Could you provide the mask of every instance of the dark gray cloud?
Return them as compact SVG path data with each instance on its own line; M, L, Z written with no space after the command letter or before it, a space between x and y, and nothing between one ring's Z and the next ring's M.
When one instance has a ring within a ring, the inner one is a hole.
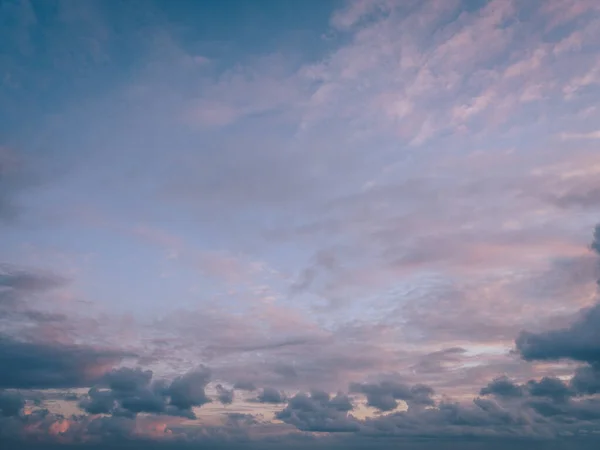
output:
M0 373L0 388L27 389L69 388L90 386L100 378L105 371L109 369L125 357L133 355L117 350L107 350L84 346L25 342L5 336L0 336L0 365L3 369Z
M506 398L515 397L523 397L523 391L522 387L515 384L507 377L500 377L495 379L491 382L485 387L480 390L480 395L493 395Z
M256 387L253 383L249 382L241 381L237 381L239 382L234 383L234 389L246 391L254 391L257 389Z
M109 414L114 410L116 403L112 392L108 391L102 391L92 387L88 392L88 397L82 400L79 405L83 410L91 414Z
M17 392L4 391L0 391L0 411L1 415L10 417L19 415L25 405L25 400L21 394Z
M488 399L476 398L469 404L464 404L445 402L438 404L436 408L402 411L383 416L366 419L362 432L373 435L426 436L444 437L459 435L483 436L493 431L501 435L512 434L526 437L530 432L527 428L528 420L521 412L514 412L498 403Z
M599 255L600 255L600 225L597 225L594 230L593 241L590 247L593 251Z
M578 368L573 377L570 384L574 392L580 395L594 395L600 393L600 364L596 363L591 365Z
M328 393L321 391L313 391L310 395L299 393L289 399L286 408L276 414L276 418L284 422L294 426L303 431L324 432L355 432L359 430L358 421L348 416L347 413L353 409L352 403L346 395L339 393L332 399Z
M569 401L577 392L559 378L551 377L544 377L540 380L530 380L525 384L519 384L515 383L507 377L503 376L493 380L486 386L480 390L480 395L485 396L490 395L502 400L524 400L534 397L533 403L538 402L535 399L543 398L554 403L563 403Z
M110 371L104 375L103 380L111 390L121 393L135 392L148 386L152 378L153 374L151 370L143 370L140 368L121 368Z
M216 387L218 398L219 401L223 404L230 404L233 402L234 396L234 390L232 389L228 389L223 386L219 383Z
M494 399L476 398L469 404L453 403L445 400L425 408L414 408L385 415L378 415L363 420L352 417L353 404L349 397L341 392L334 396L316 389L310 393L299 393L288 399L284 408L275 414L277 419L302 431L351 434L352 438L329 441L331 448L349 448L357 442L363 442L363 449L385 442L381 449L396 448L402 443L404 449L423 442L455 445L476 442L483 446L485 440L494 435L497 443L518 437L522 442L552 442L548 439L560 439L561 435L583 436L600 425L600 401L596 399L560 400L553 394L561 388L556 382L540 380L535 387L532 381L521 387L524 393L522 397L499 396ZM256 426L260 423L253 418L240 414L229 417L221 428L209 430L201 427L170 428L169 432L181 442L193 442L200 448L209 442L216 444L225 441L234 449L239 445L245 448L268 448L269 440L247 440L247 436L239 431L240 427ZM117 406L110 416L90 419L89 415L72 419L68 434L62 437L91 436L107 445L114 439L121 445L135 437L136 422L119 412ZM31 425L34 420L47 430L59 428L52 423L61 423L61 417L45 414L35 418L23 418L13 426ZM293 434L277 434L277 444L292 448L295 443ZM414 396L429 398L431 391L426 385L407 390ZM401 392L405 396L407 391L396 386L392 388L389 383L374 385L387 392ZM135 390L148 385L145 381L140 383L129 383L127 388L120 391L129 395ZM123 378L140 380L144 377L131 376L136 370L125 370ZM577 448L572 441L565 441L566 448ZM170 386L163 386L163 392L167 392ZM429 402L419 401L421 405ZM115 371L112 378L119 374Z
M559 402L553 402L549 400L533 400L528 402L527 406L544 418L550 419L551 423L555 426L557 431L563 431L570 428L577 430L584 430L589 427L595 429L598 425L598 420L600 420L600 402L596 399L584 399L579 401Z
M575 321L569 327L539 333L523 332L516 338L516 348L523 358L530 361L537 360L550 360L567 359L584 362L594 365L600 364L600 302L581 311ZM591 250L600 256L600 224L594 228L593 240L590 246Z
M540 360L551 360L568 359L591 363L600 362L600 303L584 310L580 313L579 318L570 326L566 328L539 333L523 332L516 338L516 347L523 358L529 361Z
M406 402L410 408L420 406L432 406L434 403L432 396L434 393L433 389L428 386L418 384L418 385L411 386L401 383L393 381L383 381L379 384L357 383L352 383L350 387L350 392L366 394L367 400L367 404L382 411L390 411L398 408L398 400L402 400Z
M134 417L137 413L148 413L195 418L192 408L201 406L212 401L205 393L206 386L210 380L210 370L205 366L200 367L174 379L171 383L162 380L152 381L153 375L152 371L126 367L113 370L107 373L99 380L99 384L89 390L87 397L81 400L80 407L90 414L110 414L114 416Z
M588 409L576 409L571 402L567 406L555 404L561 402L565 403L569 397L594 395L600 392L600 302L589 308L583 309L568 327L537 333L523 332L516 338L516 349L524 359L529 361L566 359L586 363L587 364L576 369L575 373L568 386L559 379L546 377L539 382L532 381L528 383L529 393L533 396L541 396L551 398L555 403L534 402L535 408L541 413L552 415L561 416L568 413L590 414L596 410L589 411L590 403L578 403L577 406L587 405ZM600 225L595 227L592 243L590 247L596 254L600 255Z
M180 409L185 410L189 409L194 406L200 406L211 401L207 396L205 392L206 386L210 380L211 372L207 367L201 366L201 367L175 379L171 384L167 391L170 396L170 404Z
M284 403L286 398L285 394L274 388L270 387L264 387L257 397L257 401L261 403L270 403L275 404Z
M135 428L135 421L127 417L112 417L97 417L84 424L85 433L93 438L100 439L104 441L121 440L125 440L129 439L133 436Z
M549 398L556 402L565 402L573 393L567 384L558 378L552 377L544 377L540 381L532 380L527 383L527 388L530 395L534 397L544 397Z
M159 383L150 384L153 375L151 371L138 368L132 369L127 367L113 370L105 374L100 382L100 388L94 386L88 393L88 398L83 399L80 403L80 407L89 413L96 414L100 413L117 415L130 416L143 412L156 414L165 412L167 408L164 392L164 385ZM105 385L109 389L101 389Z

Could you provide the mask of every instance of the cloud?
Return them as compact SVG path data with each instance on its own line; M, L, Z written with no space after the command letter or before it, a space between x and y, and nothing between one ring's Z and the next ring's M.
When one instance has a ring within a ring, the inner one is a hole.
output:
M592 132L582 133L564 133L560 134L561 139L566 140L595 140L600 139L600 131L590 131Z
M184 410L189 409L194 406L200 406L211 401L206 395L205 388L210 379L211 373L208 368L202 366L182 376L175 379L171 384L167 391L171 398L169 403L176 407Z
M0 336L0 365L5 368L10 366L10 370L3 370L0 374L0 388L23 389L37 389L85 387L94 383L108 370L124 358L131 355L123 351L74 345L51 344L23 342L7 336Z
M360 21L373 14L378 12L383 13L389 11L391 3L385 0L357 0L355 1L346 2L345 7L334 12L331 19L331 23L334 27L342 30L346 30L357 25Z
M94 387L89 390L88 397L80 401L80 407L91 414L129 414L134 415L141 412L154 413L163 413L166 409L166 399L161 390L165 387L159 383L149 386L153 375L151 371L124 367L119 369L114 369L104 375L100 381L100 386L107 385L109 389L105 390Z
M285 394L271 387L264 387L257 397L257 401L261 403L270 403L275 404L284 403L286 398Z
M21 315L23 319L29 319L42 322L47 319L61 319L60 314L55 314L47 312L36 311L29 308L27 305L29 298L36 295L47 295L52 291L67 285L66 279L55 274L41 271L23 269L9 264L0 264L0 319L4 319L7 316ZM14 321L14 316L10 318Z
M227 389L219 383L216 387L217 392L218 396L218 400L224 405L233 403L234 398L234 390L232 389Z
M398 400L402 400L406 402L409 408L424 406L432 406L434 402L431 396L435 393L431 387L419 384L412 386L407 385L393 381L383 381L378 384L370 384L366 383L360 384L355 383L350 385L350 392L366 394L367 400L367 404L382 411L392 411L398 407Z
M568 388L561 380L546 378L539 382L530 382L529 387L530 393L534 396L538 395L551 397L556 401L563 400L570 396L589 396L600 392L600 332L600 303L580 311L575 319L568 327L536 333L524 331L516 339L516 349L524 359L531 361L568 359L588 364L577 368ZM596 226L590 247L596 254L600 256L600 226ZM595 412L595 404L587 402L592 405Z
M465 356L466 350L459 347L453 347L422 355L424 356L419 357L419 361L414 365L411 368L414 372L421 375L430 374L439 374L449 371L453 366L462 362Z
M210 363L216 378L225 382L241 382L245 385L272 386L293 390L302 389L309 385L323 389L335 389L387 361L387 352L380 346L379 337L384 336L385 328L371 327L363 323L349 323L328 331L314 322L313 318L291 305L262 305L247 312L244 317L229 315L227 311L216 309L201 312L191 311L175 315L154 328L177 338L174 342L183 341L186 347L179 345L176 349L179 355L185 354L188 358L201 358ZM160 358L168 358L174 353L167 347L160 352ZM354 342L349 348L347 342Z
M367 385L362 383L361 391L367 391L376 396L389 395L393 398L408 398L409 409L360 419L348 414L354 410L354 404L346 394L340 393L334 396L315 389L308 394L301 392L287 399L285 407L274 415L277 419L302 431L334 433L353 433L349 442L367 438L377 438L377 443L392 437L406 439L419 437L442 442L458 442L467 436L471 439L484 439L494 436L497 442L517 436L521 439L548 440L584 432L600 423L600 402L592 398L573 400L573 395L565 394L564 385L558 380L543 379L518 386L523 391L521 396L506 395L506 389L489 389L496 399L476 398L470 403L454 403L444 399L438 402L433 401L431 387L417 385L410 388L391 382ZM84 417L68 421L48 414L18 420L27 422L38 421L35 429L59 430L62 438L76 439L81 435L93 436L101 442L107 443L125 437L135 437L140 425L130 417L124 417L116 406L109 416L91 419ZM113 392L114 398L128 396L146 387L149 381L145 371L128 369L121 373L114 371L106 378L117 382L118 391ZM231 445L263 445L261 440L239 441L235 431L243 420L246 427L260 425L256 420L248 421L242 415L229 417L227 424L215 433ZM179 429L174 425L160 428L161 437L178 437L201 445L212 441L212 434L192 427ZM277 441L293 444L292 434L280 434ZM489 385L498 387L501 383L496 382ZM408 440L411 445L419 441Z
M529 380L526 384L520 385L515 383L506 376L502 376L495 379L486 386L480 390L480 396L486 396L490 395L503 400L522 400L528 397L541 397L552 400L552 402L559 403L567 401L577 393L560 379L553 377L544 377L540 380Z
M110 371L103 376L103 379L111 390L124 393L133 392L148 386L153 375L151 371L138 368L134 369L128 368L123 368Z
M600 302L580 311L575 319L568 327L535 333L525 331L520 334L515 341L517 350L523 358L530 361L568 359L588 364L578 368L571 380L569 390L558 380L545 379L538 383L534 383L530 388L532 395L544 392L550 394L556 399L563 399L570 395L588 396L600 392ZM600 226L596 226L590 247L596 254L600 256ZM597 260L595 264L600 264Z
M257 389L255 385L250 382L240 381L234 383L234 389L246 391L254 391Z
M600 225L597 225L595 228L593 237L593 241L590 247L595 252L599 255L600 255Z
M355 432L359 430L358 422L346 414L354 408L351 402L346 395L339 393L333 398L326 392L318 391L314 391L309 395L300 392L289 399L286 408L274 415L277 419L294 426L303 431L324 432Z
M0 391L0 413L5 416L10 417L19 415L25 405L25 401L23 397L20 393L16 392L6 391Z
M52 272L21 267L9 264L0 264L0 335L18 337L21 341L66 345L73 344L77 338L81 343L81 337L89 334L92 325L97 324L93 319L77 317L71 303L67 300L71 294L69 280L65 277Z
M544 377L539 381L531 380L527 383L527 389L530 395L534 397L544 397L552 399L555 402L560 403L566 401L571 396L573 392L566 383L558 378L552 377ZM570 385L574 385L572 381Z
M516 338L516 348L526 360L548 360L569 359L591 363L600 363L600 305L596 305L583 311L578 319L572 325L565 329L555 330L539 333L523 332Z
M0 288L5 288L20 292L34 292L45 291L63 286L67 283L65 279L56 275L16 269L12 265L0 265Z
M115 406L115 400L111 392L105 391L99 391L97 388L93 388L88 391L88 398L81 401L79 405L82 409L91 414L108 414L112 412Z
M600 393L600 364L596 363L593 363L588 366L579 367L571 380L571 386L574 392L581 395L594 395Z
M485 387L481 389L480 394L483 396L488 395L492 395L509 398L512 397L523 397L523 392L521 387L514 384L511 380L506 377L501 377L494 380Z
M105 374L99 381L98 385L91 388L86 397L80 401L80 407L91 414L108 414L118 417L134 417L140 413L162 414L171 416L195 418L192 407L199 407L211 402L205 391L207 385L210 380L210 371L206 366L201 366L173 379L170 383L163 380L156 380L152 381L153 375L152 371L125 367L113 370ZM109 389L102 389L105 385Z
M66 245L93 251L91 270L77 282L106 310L144 307L144 314L127 328L135 347L154 370L121 368L99 376L114 363L96 367L102 351L91 343L119 339L107 329L85 328L74 341L41 340L36 326L51 322L70 332L73 317L47 302L43 310L11 309L5 317L12 334L0 343L0 365L16 366L16 372L0 376L0 386L23 388L92 387L79 403L88 414L108 417L6 417L7 423L81 443L91 436L136 447L135 435L152 419L152 439L178 434L176 445L200 444L303 447L325 445L308 433L287 432L293 427L306 432L353 432L339 447L495 447L489 439L537 439L589 432L596 426L597 358L596 307L587 308L575 322L564 315L591 302L589 280L595 276L578 234L597 202L592 163L597 158L590 139L539 139L548 130L592 130L587 123L573 124L572 115L595 101L594 16L589 2L548 2L552 7L523 7L518 2L391 1L353 1L331 16L324 56L308 63L286 53L256 58L247 50L243 61L225 69L231 53L218 51L209 63L185 51L205 44L177 41L195 28L170 23L179 14L165 6L136 11L144 30L129 25L130 11L57 2L58 13L35 25L38 7L23 24L24 40L0 39L28 44L32 53L20 55L39 68L56 68L44 79L21 76L10 63L0 94L8 121L27 123L44 149L75 148L50 153L61 162L87 166L62 184L27 197L31 205L59 216L72 200L106 207L126 228L193 263L174 272L169 261L147 259L146 249L131 248L105 229L71 231L77 224L61 222L59 235L72 237ZM226 427L213 426L220 405L206 392L211 375L206 367L183 375L192 360L206 362L219 381L215 398L230 411L249 407L275 413L283 425L230 416ZM21 202L20 153L2 150L0 162L0 215ZM12 272L0 279L3 298L43 296L61 284L32 272ZM50 133L21 108L30 97L46 98L52 92ZM43 231L11 230L16 253L22 241L49 244L57 223L48 220ZM249 277L236 255L239 250L268 261ZM173 276L154 291L150 272L156 268ZM252 390L267 385L250 406L234 390ZM458 392L485 396L456 403L438 397ZM115 63L126 60L132 64L124 79L115 80ZM199 406L209 427L185 423ZM197 278L198 273L225 280L223 290ZM347 394L329 395L351 382L357 414ZM130 223L164 222L165 234ZM516 340L519 354L505 355L519 330L527 330ZM580 362L570 383L544 374L566 375ZM378 412L363 420L364 398ZM114 256L127 252L126 271L122 271ZM172 381L155 380L161 372L181 374ZM588 170L584 180L566 181L575 172ZM23 85L7 96L7 85L16 80ZM62 100L60 84L77 93ZM573 219L570 206L589 208ZM118 32L103 28L118 16ZM281 241L263 240L268 227ZM273 440L250 442L255 433ZM102 326L113 326L110 311ZM179 65L171 51L188 61ZM152 321L160 306L163 320ZM184 304L191 309L168 314ZM594 111L586 119L594 127ZM296 393L288 399L280 389Z

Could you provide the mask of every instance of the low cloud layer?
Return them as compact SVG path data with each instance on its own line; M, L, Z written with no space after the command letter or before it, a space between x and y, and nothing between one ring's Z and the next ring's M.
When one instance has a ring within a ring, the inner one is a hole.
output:
M211 402L205 391L207 385L210 379L210 370L202 366L168 382L161 380L152 381L152 371L147 370L126 368L116 369L104 375L98 387L91 388L86 397L79 403L82 409L91 414L109 414L113 416L135 417L137 413L163 414L191 418L196 418L192 408L199 407ZM224 392L222 386L219 390L219 400L225 404L232 403L232 391Z

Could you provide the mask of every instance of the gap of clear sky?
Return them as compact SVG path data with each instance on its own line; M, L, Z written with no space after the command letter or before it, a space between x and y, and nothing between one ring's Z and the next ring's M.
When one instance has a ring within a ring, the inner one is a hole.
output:
M536 449L591 449L600 446L600 311L597 282L600 278L600 11L598 0L129 0L0 0L0 438L12 448L277 448Z

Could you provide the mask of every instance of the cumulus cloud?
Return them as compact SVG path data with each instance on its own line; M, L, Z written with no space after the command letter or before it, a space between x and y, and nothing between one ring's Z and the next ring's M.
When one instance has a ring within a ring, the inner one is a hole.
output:
M516 348L526 360L557 360L562 358L591 363L600 363L600 303L582 311L574 323L567 328L539 333L523 332L516 338Z
M202 366L178 378L172 382L167 391L171 398L170 404L183 410L189 409L194 406L200 406L211 401L205 393L205 389L210 379L210 370L206 367Z
M575 373L571 381L571 386L574 392L584 395L592 395L600 393L600 364L596 363L591 364L591 365L578 368Z
M83 400L79 405L82 409L91 414L108 414L112 412L115 406L115 399L110 391L101 391L96 388L93 388L88 391L88 398Z
M303 431L326 432L348 432L359 431L358 421L348 416L348 412L353 409L353 404L347 396L341 393L332 398L328 393L321 391L313 391L308 395L303 393L299 393L290 398L285 408L276 414L276 418L284 422L294 426Z
M112 370L104 375L103 378L108 387L114 391L123 393L134 392L140 389L147 387L153 375L151 371L138 368L133 369L131 368L122 368L120 369Z
M558 403L566 401L571 396L573 392L567 384L559 378L545 376L540 381L530 380L527 384L527 390L530 395L534 397L546 397ZM570 383L573 387L573 382Z
M517 385L505 378L495 380L481 391L482 395L492 394L499 398L520 397L527 398L527 405L540 415L558 420L598 420L600 416L600 401L592 396L600 392L600 333L600 304L597 303L591 307L583 309L568 327L535 333L524 331L516 339L516 349L523 358L529 361L544 361L565 359L586 364L577 368L568 384L556 377L544 377L540 380L531 380L524 385ZM594 229L594 238L590 248L600 255L600 226Z
M491 382L485 387L480 390L480 395L493 395L510 398L511 397L519 397L523 396L523 392L520 386L515 385L511 380L506 377L500 377L495 379Z
M274 388L270 387L264 387L257 397L257 401L261 403L270 403L275 404L284 403L286 398L285 393L282 392Z
M99 385L91 388L88 393L87 397L81 400L80 407L91 414L111 414L115 416L124 416L133 417L139 413L148 413L195 418L192 407L200 407L205 404L211 402L205 391L207 385L210 380L210 370L203 365L183 375L175 378L169 383L163 380L152 381L153 375L152 371L125 367L113 370L105 374L100 381ZM224 402L219 393L220 401Z
M431 387L419 384L412 386L394 381L383 381L377 384L362 383L364 384L353 383L350 387L350 392L365 394L367 398L367 404L382 411L392 411L398 407L398 400L402 400L406 402L409 408L421 406L430 406L434 404L432 396L435 393Z

